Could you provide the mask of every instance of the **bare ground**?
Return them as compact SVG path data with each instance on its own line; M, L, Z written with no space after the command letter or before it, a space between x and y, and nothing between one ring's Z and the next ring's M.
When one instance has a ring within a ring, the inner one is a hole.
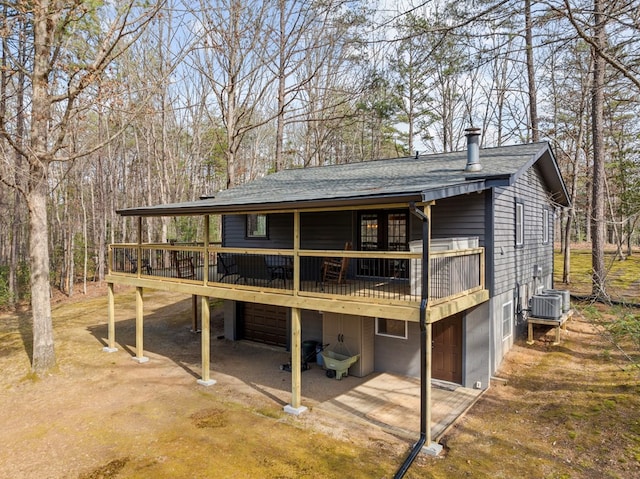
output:
M199 339L190 332L190 298L164 293L145 293L145 350L151 361L141 366L132 360L135 333L133 296L129 290L116 291L118 353L102 353L106 331L105 288L94 287L87 296L55 302L53 313L59 369L40 379L29 375L30 333L28 313L0 313L0 417L0 478L229 478L270 477L359 478L392 477L410 446L407 441L358 423L349 423L314 409L297 419L281 412L288 398L287 374L265 374L265 361L269 372L288 359L285 354L221 340L212 350L216 385L211 388L199 387ZM551 345L552 332L537 328L534 346L519 342L509 354L491 390L444 436L445 454L436 459L420 457L406 476L412 478L502 477L545 478L640 478L640 395L638 359L625 344L621 350L604 335L602 326L579 315L569 325L560 347ZM336 393L306 379L302 391L311 391L317 400ZM219 314L214 316L214 330L221 327Z

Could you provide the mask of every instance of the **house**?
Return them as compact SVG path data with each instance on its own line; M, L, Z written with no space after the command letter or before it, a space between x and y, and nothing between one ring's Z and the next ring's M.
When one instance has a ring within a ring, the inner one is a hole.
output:
M426 389L424 422L428 420L430 378L484 390L518 334L524 332L523 312L531 296L541 288L553 288L554 211L569 205L568 195L551 148L546 142L479 149L479 131L469 129L467 151L282 171L194 202L131 208L118 211L120 215L137 217L140 239L143 216L201 216L206 233L212 217L221 216L222 244L212 244L207 233L199 244L111 244L109 260L109 350L114 350L113 284L134 285L138 293L136 360L145 361L143 346L143 288L181 291L202 298L202 384L212 384L209 369L209 297L225 300L225 338L255 340L292 350L292 400L286 409L296 415L305 409L300 400L300 358L305 344L315 340L349 356L360 355L348 374L362 376L378 371L421 377Z

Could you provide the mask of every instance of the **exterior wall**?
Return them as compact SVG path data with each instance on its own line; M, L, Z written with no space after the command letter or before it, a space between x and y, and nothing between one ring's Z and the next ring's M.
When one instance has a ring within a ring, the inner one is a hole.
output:
M394 338L376 335L374 338L374 346L375 356L374 367L375 371L386 372L415 377L419 377L420 373L420 327L418 323L410 322L408 325L407 339Z
M485 192L478 194L477 193L438 200L432 208L431 234L433 238L464 237L479 237L479 246L484 246L485 242Z
M547 287L552 284L553 266L553 211L548 202L545 186L536 166L522 175L512 187L496 188L493 197L493 245L487 245L491 250L487 256L488 286L491 292L490 311L492 319L492 372L496 371L500 364L504 355L510 348L516 335L525 333L525 325L521 311L527 308L529 299L541 285ZM513 334L508 338L503 339L502 330L502 305L513 300ZM523 245L517 248L515 244L515 220L516 202L522 202L524 206L524 230ZM543 243L543 212L545 208L549 210L549 243ZM541 276L536 275L537 269L541 267ZM489 262L493 259L493 265Z
M300 241L302 249L343 249L346 241L355 241L354 213L346 211L301 214L301 236ZM223 245L227 247L244 247L293 249L293 214L274 214L268 216L268 239L252 239L246 238L245 229L245 215L224 215L223 220Z
M481 389L487 389L490 384L491 369L490 360L490 342L491 322L489 312L489 303L485 303L466 312L463 321L463 386L470 388L475 388L479 382Z

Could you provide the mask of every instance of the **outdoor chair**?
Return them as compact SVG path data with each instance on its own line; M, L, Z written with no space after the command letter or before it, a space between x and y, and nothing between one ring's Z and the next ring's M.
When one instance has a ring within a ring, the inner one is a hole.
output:
M226 277L238 274L238 270L237 266L235 262L235 256L231 254L227 253L218 253L217 258L217 271L221 275L218 281L222 281Z
M331 282L341 284L345 283L350 259L349 257L343 257L339 258L325 258L323 261L321 271L321 279L323 285L326 282ZM352 242L346 242L344 247L345 251L352 250Z
M178 278L191 278L195 277L195 269L192 257L188 256L189 257L178 258L175 260L177 265L175 265Z
M235 263L237 267L237 271L238 277L235 282L236 284L241 280L246 284L253 283L254 285L259 281L270 283L276 278L273 276L272 271L267 264L264 256L236 255L235 259Z
M125 257L129 262L131 266L131 273L138 273L138 262L137 258L133 258L128 250L125 249ZM142 258L142 266L143 270L146 274L151 275L152 273L152 268L148 259Z

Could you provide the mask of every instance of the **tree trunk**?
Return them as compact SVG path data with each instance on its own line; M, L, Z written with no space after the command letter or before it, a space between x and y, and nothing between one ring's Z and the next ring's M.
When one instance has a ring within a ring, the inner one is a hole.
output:
M605 200L606 196L605 185L605 157L603 131L604 125L603 117L604 101L605 60L594 50L594 63L592 93L592 124L593 146L593 173L591 229L592 249L592 296L601 299L606 299L604 250L605 242ZM606 40L605 26L601 0L594 0L594 39L598 48L604 49Z
M32 85L32 109L30 138L31 146L28 159L30 169L27 199L29 214L29 247L31 271L31 300L33 323L33 346L32 369L36 374L45 372L56 365L54 346L50 300L48 222L47 217L47 204L48 184L46 180L49 161L47 153L50 107L48 86L49 76L50 35L56 23L50 15L48 2L44 1L34 8L33 19L34 43Z
M29 213L29 243L31 274L31 300L33 323L33 345L32 368L33 372L38 373L44 372L55 366L56 360L54 348L53 333L50 299L51 295L49 277L49 252L47 234L48 229L47 214L47 186L44 168L40 166L40 170L37 174L32 168L32 180L27 198Z
M533 142L539 141L539 133L537 107L537 93L535 79L532 31L531 6L531 0L525 0L525 30L526 52L526 57L528 80L528 86L529 104L530 116L531 138Z

